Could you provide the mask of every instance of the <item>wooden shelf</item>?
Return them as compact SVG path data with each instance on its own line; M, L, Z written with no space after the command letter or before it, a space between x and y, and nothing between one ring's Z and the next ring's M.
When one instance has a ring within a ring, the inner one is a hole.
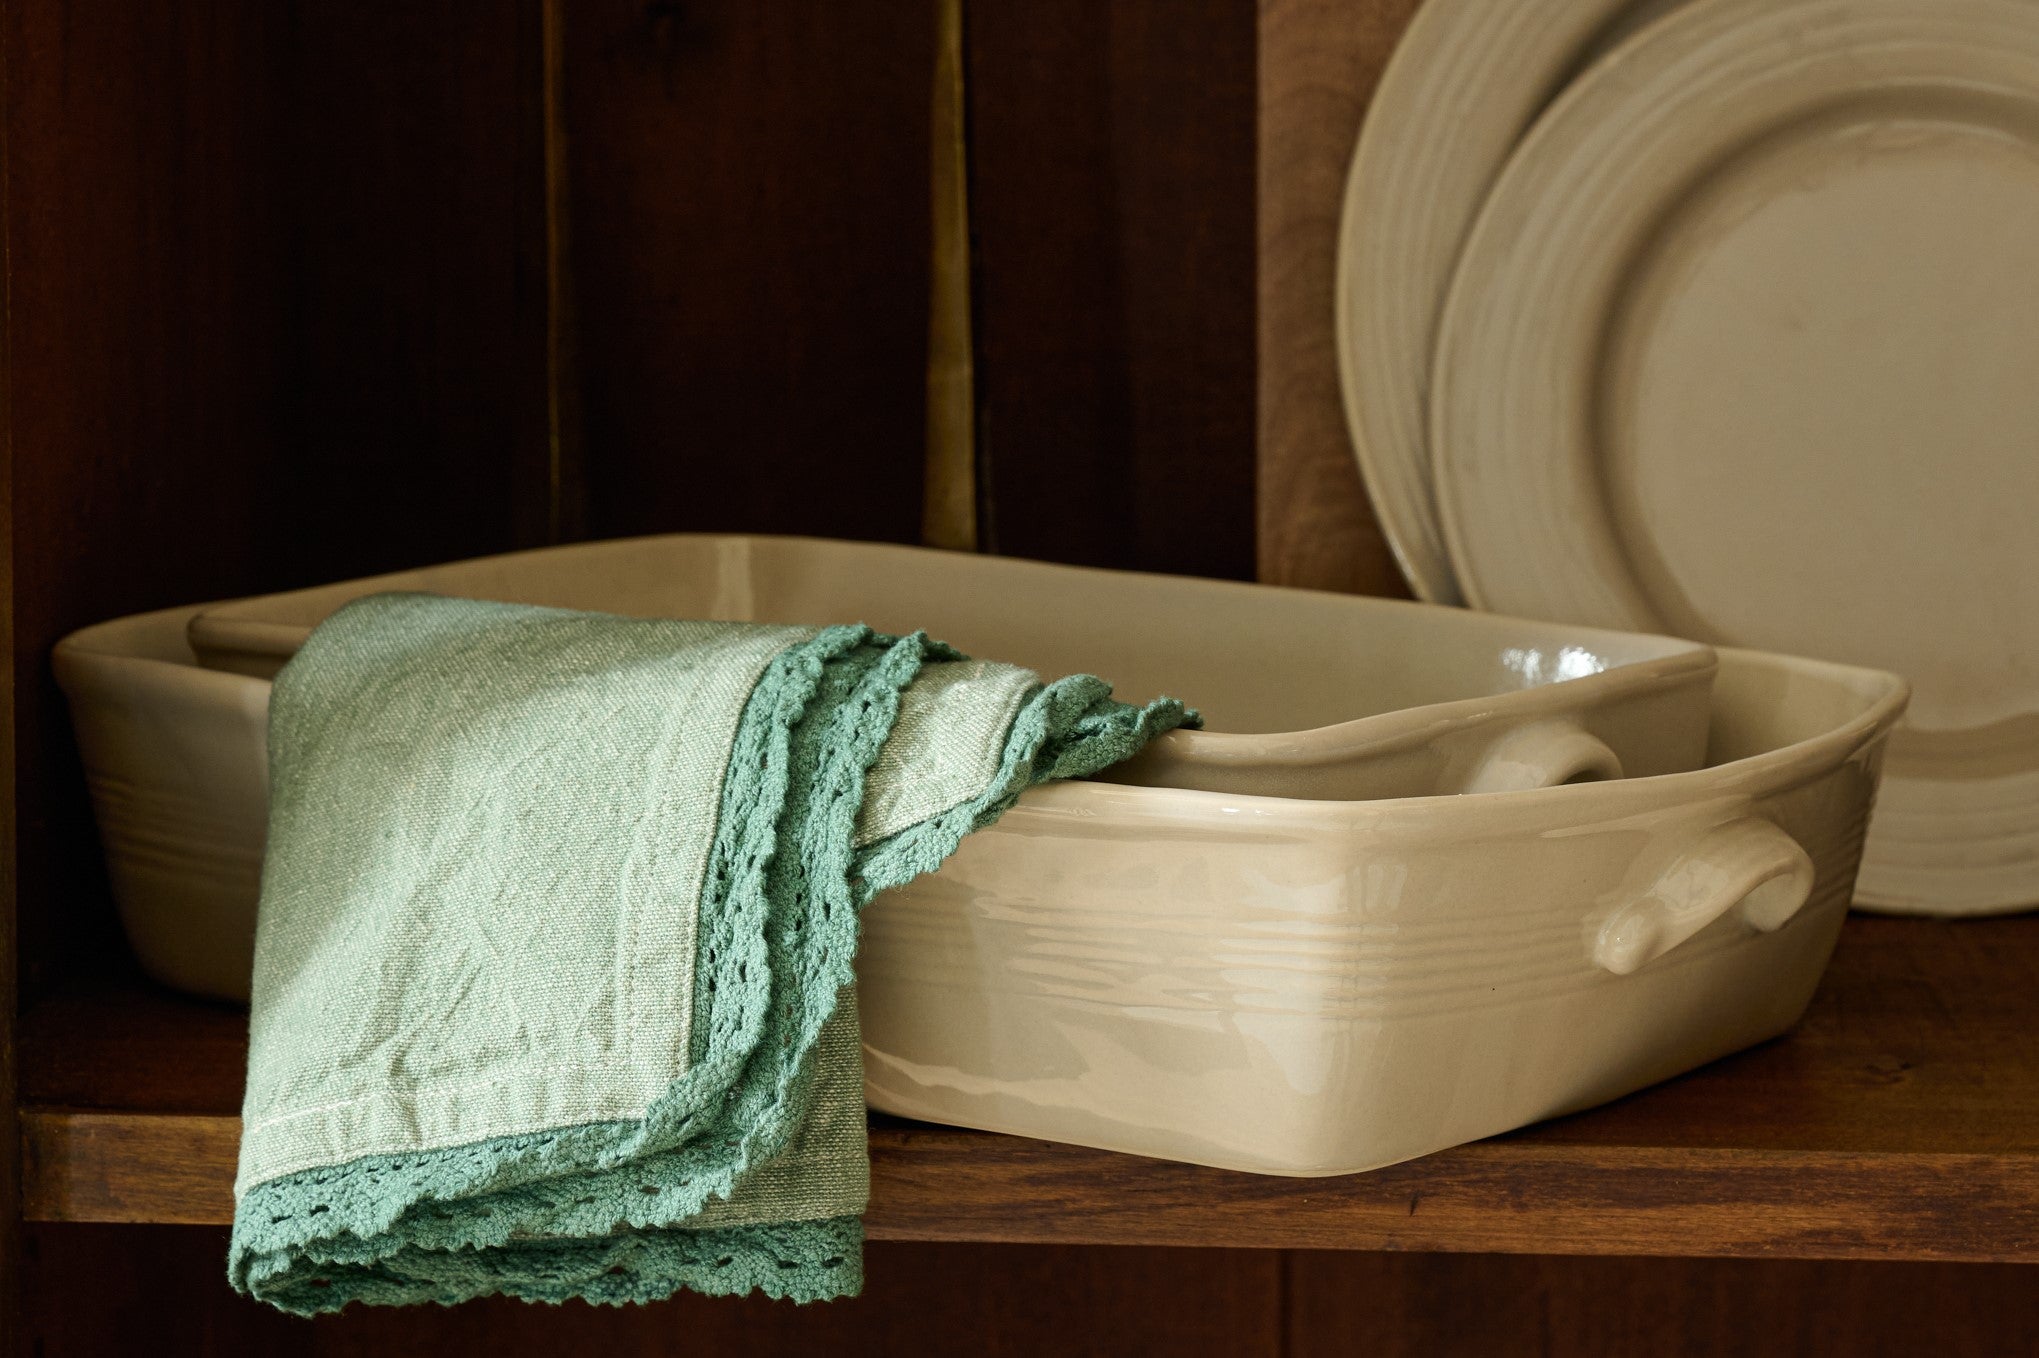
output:
M1367 1175L1305 1181L1230 1173L1039 1141L872 1118L873 1239L1150 1244L1567 1254L2039 1261L2039 918L1961 923L1851 919L1812 1012L1792 1035L1603 1108ZM228 1222L246 1028L242 1015L130 982L84 989L40 1005L23 1020L21 1059L26 1213L34 1221Z

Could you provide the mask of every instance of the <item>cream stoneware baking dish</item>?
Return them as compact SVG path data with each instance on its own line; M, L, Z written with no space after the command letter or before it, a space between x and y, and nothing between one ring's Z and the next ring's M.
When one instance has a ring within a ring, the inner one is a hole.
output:
M1713 658L1710 647L1664 638L1487 617L1384 600L868 544L790 538L678 535L562 547L471 561L209 607L194 618L190 638L202 664L268 678L325 615L360 594L405 589L633 614L806 623L861 621L891 632L921 627L975 655L1026 665L1049 677L1086 670L1107 676L1129 700L1168 691L1198 705L1209 729L1174 733L1110 776L1116 781L1285 796L1368 798L1501 790L1692 769L1703 756Z
M1039 788L964 845L942 871L872 902L859 963L868 1102L895 1114L1244 1170L1316 1176L1371 1169L1609 1100L1785 1031L1808 1005L1849 905L1886 739L1908 696L1903 680L1877 671L1723 650L1713 709L1712 767L1684 774L1466 798L1346 802L1284 800L1088 783Z

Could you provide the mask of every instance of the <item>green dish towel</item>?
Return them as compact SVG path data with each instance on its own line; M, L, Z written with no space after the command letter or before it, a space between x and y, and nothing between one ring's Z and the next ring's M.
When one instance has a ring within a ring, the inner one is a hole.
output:
M1030 671L969 660L920 634L897 640L858 626L816 628L632 619L415 595L384 595L352 603L321 626L276 681L270 712L271 806L253 980L250 1057L229 1269L235 1287L288 1311L316 1314L353 1302L452 1302L498 1292L533 1300L647 1301L680 1289L821 1300L858 1291L868 1171L852 969L859 908L877 893L937 867L966 833L997 818L1030 785L1098 771L1195 716L1170 699L1132 708L1088 675L1042 684Z

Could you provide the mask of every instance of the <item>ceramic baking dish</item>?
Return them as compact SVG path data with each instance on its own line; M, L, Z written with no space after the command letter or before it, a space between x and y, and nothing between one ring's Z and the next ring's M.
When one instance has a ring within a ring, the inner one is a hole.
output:
M169 985L223 997L245 997L266 812L265 735L268 681L317 621L349 598L382 589L418 589L632 613L819 622L857 618L894 631L920 625L977 653L1026 663L1050 675L1089 668L1112 676L1129 698L1175 688L1239 733L1175 734L1117 778L1253 792L1274 788L1312 795L1385 796L1510 787L1692 767L1702 759L1714 656L1706 647L1395 602L852 543L686 535L573 546L485 559L205 608L173 610L104 623L67 637L55 650L55 673L69 697L117 903L142 965Z
M1675 775L1468 797L1332 803L1086 782L1036 788L934 874L871 904L859 963L869 1102L900 1114L1264 1172L1317 1175L1375 1167L1614 1097L1783 1031L1805 1008L1849 900L1885 739L1907 696L1896 677L1821 663L1725 651L1713 698L1709 768ZM266 680L197 667L186 644L188 607L106 623L67 640L56 661L70 693L123 917L142 963L167 983L222 997L246 994L264 812Z
M1849 903L1886 739L1908 696L1895 675L1723 650L1713 709L1712 767L1684 774L1478 797L1338 803L1077 783L1035 789L996 824L970 837L941 872L877 899L867 910L858 972L871 1106L912 1117L1258 1172L1315 1176L1375 1168L1605 1101L1785 1031L1814 992Z
M1193 702L1207 715L1207 731L1174 733L1110 776L1117 781L1286 796L1361 798L1489 791L1691 769L1703 757L1712 650L1690 642L1513 620L1389 601L1187 578L1092 570L894 546L787 538L682 535L562 547L477 560L210 607L196 615L190 638L203 664L268 678L322 618L348 599L380 590L409 589L635 614L814 623L861 621L891 632L921 627L971 653L1029 666L1049 677L1082 670L1106 675L1128 699L1170 692Z

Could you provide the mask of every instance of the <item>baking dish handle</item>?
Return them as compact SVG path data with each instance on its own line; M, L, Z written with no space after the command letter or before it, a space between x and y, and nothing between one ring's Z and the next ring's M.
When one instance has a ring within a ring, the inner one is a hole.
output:
M1610 747L1572 721L1548 720L1531 723L1508 732L1490 747L1463 789L1470 793L1518 791L1555 786L1575 781L1620 779L1624 774L1620 758Z
M1599 930L1592 949L1595 963L1616 975L1626 975L1664 955L1733 909L1748 926L1760 932L1774 931L1796 914L1810 896L1816 872L1807 851L1772 821L1752 815L1714 827L1662 872L1645 896L1617 911Z

